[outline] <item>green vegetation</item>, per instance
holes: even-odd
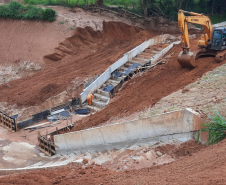
[[[81,7],[85,5],[85,1],[83,0],[24,0],[25,3],[30,4],[36,5],[40,4],[45,5],[68,5],[73,6],[77,3]],[[138,5],[139,4],[139,0],[104,0],[104,4],[107,5],[115,5],[121,7],[132,8]],[[86,0],[86,4],[95,4],[96,0]]]
[[[208,133],[208,139],[207,144],[212,145],[217,143],[226,137],[226,120],[220,115],[218,111],[217,112],[213,112],[214,114],[214,116],[208,116],[210,119],[211,120],[209,124],[203,124],[206,128],[201,129],[198,135],[198,141],[196,142],[199,142],[200,133],[204,131],[207,131]]]
[[[177,20],[177,14],[179,9],[183,9],[183,10],[195,12],[199,13],[203,13],[212,17],[213,21],[213,23],[217,23],[221,21],[226,21],[224,18],[226,14],[225,2],[221,0],[140,0],[141,6],[143,10],[145,16],[152,16],[150,15],[158,16],[156,15],[162,16],[168,18],[172,20]],[[221,20],[219,20],[219,17],[221,17]]]
[[[54,21],[55,19],[56,14],[55,10],[49,9],[50,8],[45,9],[39,8],[31,5],[25,6],[22,4],[18,2],[13,1],[8,4],[2,5],[0,7],[0,17],[6,18],[19,19],[25,19],[32,20],[36,19],[43,20]]]
[[[75,30],[75,27],[69,27],[70,30]]]
[[[84,0],[22,0],[25,2],[23,3],[34,5],[46,5],[44,6],[51,5],[55,5],[66,6],[73,7],[76,3],[81,7],[85,6],[84,5]],[[87,4],[95,3],[97,1],[95,0],[88,0]]]
[[[84,0],[23,0],[25,3],[33,5],[59,5],[63,6],[74,7],[76,3],[79,7],[81,7],[91,4],[95,4],[96,0],[86,0],[86,4]],[[139,0],[104,0],[104,4],[108,6],[114,5],[120,8],[124,8],[131,11],[142,14],[142,10],[140,5]]]
[[[224,5],[224,1],[220,0],[104,0],[104,5],[112,5],[116,6],[120,8],[124,8],[128,10],[139,14],[143,14],[145,16],[161,16],[173,20],[177,20],[177,14],[179,9],[201,13],[203,13],[210,16],[213,24],[224,21],[226,21],[226,9]],[[97,0],[24,0],[25,3],[35,5],[41,4],[42,5],[57,5],[73,7],[77,4],[81,7],[92,3],[94,4]]]
[[[213,24],[221,22],[226,20],[226,9],[225,4],[223,0],[104,0],[104,5],[112,6],[113,5],[119,8],[123,8],[138,14],[141,14],[145,16],[159,16],[173,20],[177,20],[177,14],[179,9],[200,13],[204,13],[206,15],[210,16]],[[24,0],[25,3],[33,5],[57,5],[73,7],[77,4],[78,6],[82,7],[86,5],[93,4],[97,1],[95,0]]]
[[[215,24],[221,22],[226,21],[226,14],[225,14],[221,16],[220,15],[216,15],[210,16],[210,17],[212,24]]]

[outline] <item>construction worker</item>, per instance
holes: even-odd
[[[89,94],[87,97],[87,103],[88,105],[92,105],[93,95],[94,94]]]

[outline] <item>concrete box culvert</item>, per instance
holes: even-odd
[[[192,138],[194,134],[193,133],[201,128],[201,124],[205,122],[196,112],[191,109],[185,109],[172,112],[157,115],[141,119],[126,122],[119,124],[115,124],[99,127],[64,134],[56,135],[54,137],[55,144],[60,148],[56,148],[56,153],[65,153],[65,151],[85,151],[94,150],[99,151],[106,150],[110,148],[126,147],[135,143],[156,142],[163,140],[177,139],[178,138],[182,141],[188,140]]]

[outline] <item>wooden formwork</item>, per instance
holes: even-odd
[[[17,130],[17,124],[15,119],[7,115],[0,111],[0,122],[1,126],[2,126],[12,132],[16,132]]]
[[[51,156],[55,155],[56,152],[55,149],[57,146],[54,144],[55,143],[49,140],[44,136],[40,135],[40,133],[38,133],[39,150],[46,154],[46,155]]]
[[[39,149],[39,150],[46,154],[46,155],[51,156],[55,155],[56,153],[55,148],[57,148],[59,147],[55,145],[53,141],[53,136],[62,132],[63,133],[68,131],[72,129],[73,128],[73,124],[68,125],[68,121],[67,124],[67,126],[60,129],[59,130],[57,126],[56,129],[56,131],[49,133],[47,133],[47,130],[45,135],[41,135],[39,130],[38,135],[38,139],[39,145],[38,143]],[[62,117],[59,119],[64,119],[67,117]],[[49,140],[47,136],[50,136],[50,138]]]

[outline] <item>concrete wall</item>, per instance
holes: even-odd
[[[152,63],[154,63],[163,58],[169,50],[173,48],[173,46],[178,44],[182,41],[176,41],[178,42],[174,42],[172,43],[161,51],[161,52],[154,56],[151,60]]]
[[[143,43],[132,50],[128,52],[121,58],[113,64],[101,75],[91,84],[85,89],[83,91],[80,95],[80,98],[82,103],[86,101],[87,96],[91,93],[92,93],[97,89],[110,78],[112,72],[114,71],[123,65],[127,62],[131,60],[132,60],[132,58],[136,56],[142,52],[150,46],[155,45],[162,42],[166,40],[166,39],[169,35],[165,34],[167,35],[164,35],[158,36]]]
[[[137,120],[130,121],[119,124],[115,124],[111,125],[93,128],[80,131],[72,132],[64,134],[56,135],[54,136],[55,146],[56,144],[59,148],[56,149],[56,153],[62,153],[65,151],[89,151],[90,149],[99,151],[109,149],[108,147],[111,146],[111,148],[117,148],[117,146],[124,147],[128,145],[128,143],[134,144],[134,142],[140,141],[144,141],[148,142],[153,141],[158,141],[162,138],[169,139],[175,138],[171,136],[174,135],[179,138],[180,136],[183,141],[184,134],[186,134],[185,140],[192,138],[192,132],[199,130],[200,126],[203,122],[197,113],[190,109],[184,109],[186,110],[181,110],[164,114],[149,117]]]

